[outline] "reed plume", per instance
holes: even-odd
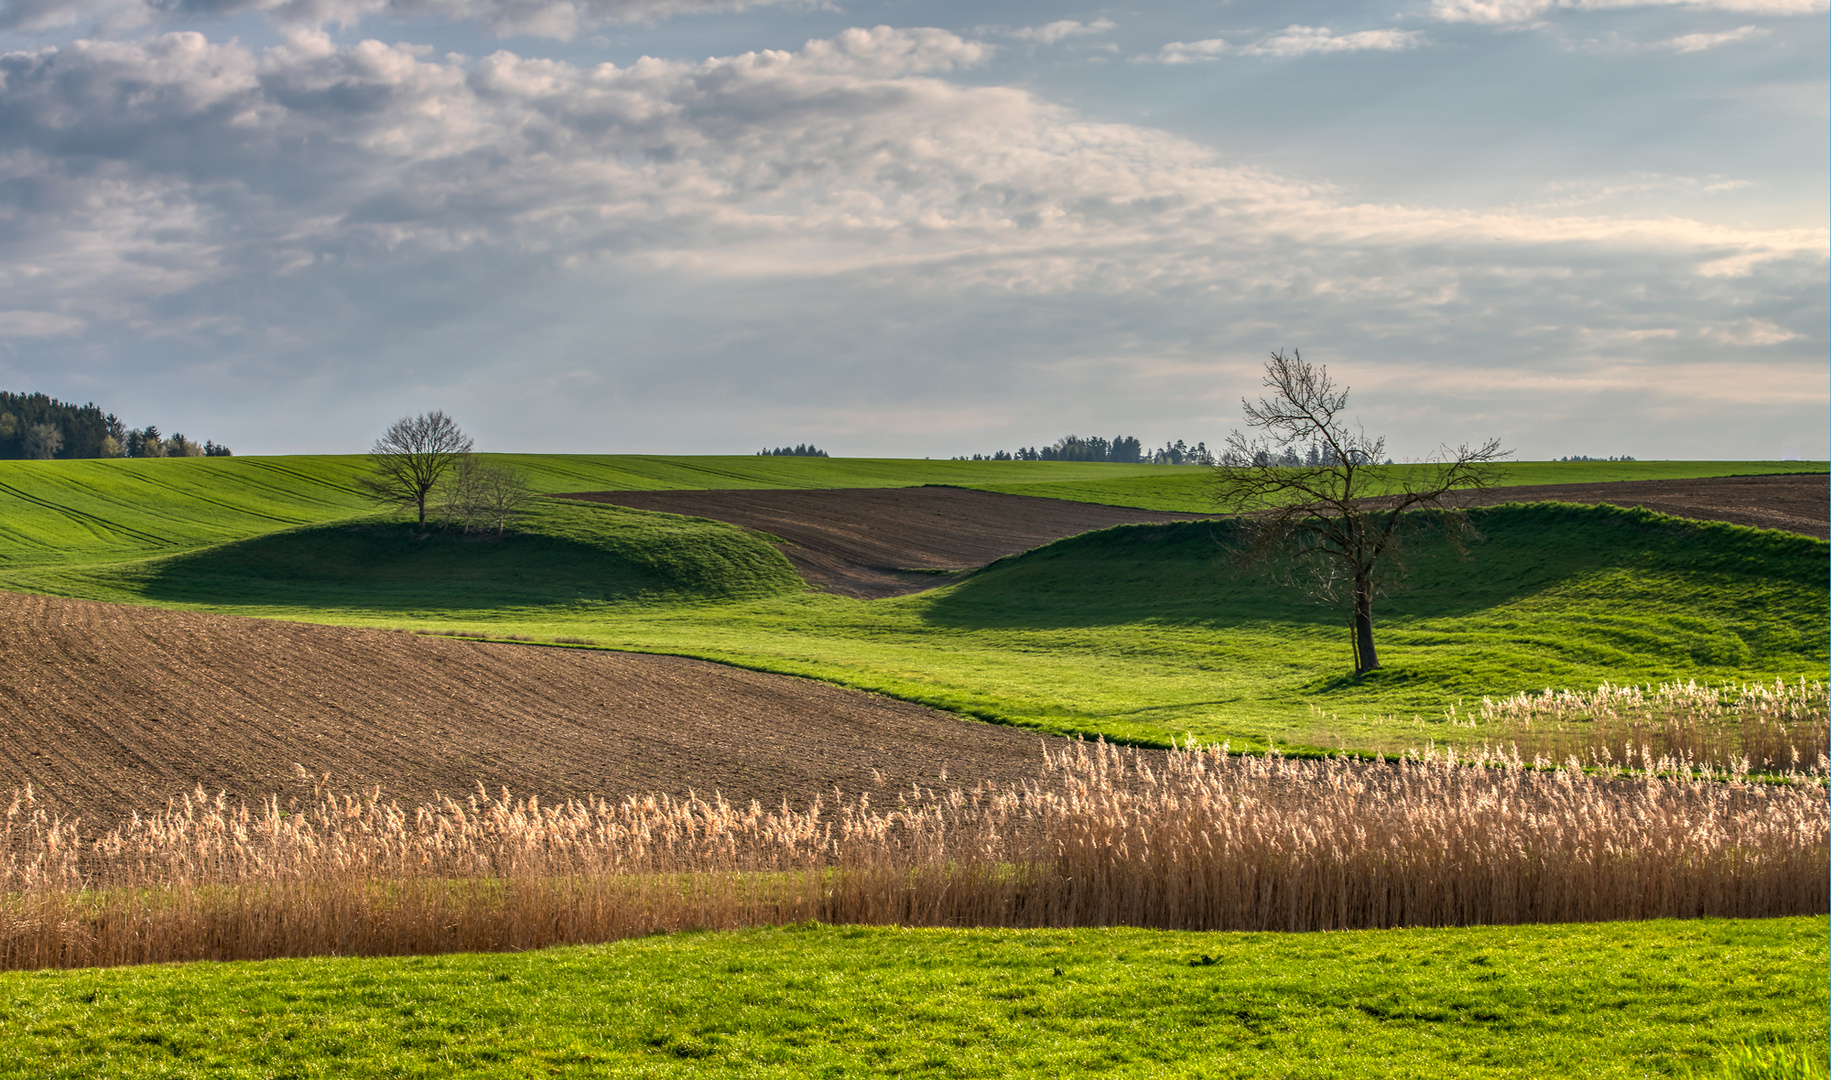
[[[1831,902],[1825,760],[1779,783],[1630,752],[1632,774],[1498,754],[1412,753],[1390,763],[1231,755],[1223,748],[1149,752],[1086,742],[1042,757],[1034,777],[1013,785],[889,791],[813,800],[805,809],[734,806],[715,796],[547,802],[485,793],[418,806],[316,788],[296,802],[240,806],[198,791],[86,841],[78,823],[47,816],[19,792],[0,832],[0,969],[316,955],[380,955],[536,948],[691,928],[715,929],[810,920],[930,926],[1060,927],[1122,925],[1184,929],[1296,930],[1823,913]]]

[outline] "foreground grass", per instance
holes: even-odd
[[[728,1076],[1075,1077],[1640,1076],[1711,1075],[1749,1044],[1762,1056],[1822,1064],[1826,1055],[1826,918],[1290,934],[1184,933],[1131,930],[961,931],[812,926],[662,937],[522,954],[188,965],[0,974],[0,1077],[367,1077]]]

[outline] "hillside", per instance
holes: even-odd
[[[918,488],[570,493],[566,498],[672,514],[702,516],[744,527],[784,541],[780,549],[810,586],[857,598],[881,598],[931,589],[996,560],[1075,534],[1120,524],[1186,519],[1193,516],[949,487],[927,486]]]
[[[164,555],[295,527],[332,522],[374,513],[353,483],[367,466],[361,455],[53,461],[0,461],[0,573],[16,567],[120,561]],[[524,473],[537,492],[757,489],[883,488],[938,484],[1159,511],[1209,513],[1205,470],[1195,467],[1063,462],[993,462],[765,457],[664,457],[569,455],[487,455]],[[1507,484],[1540,484],[1788,472],[1826,472],[1826,463],[1674,462],[1614,463],[1523,463],[1502,467]]]
[[[1396,750],[1434,739],[1480,743],[1482,732],[1438,724],[1448,705],[1483,695],[1624,681],[1795,677],[1823,673],[1830,616],[1824,584],[1831,548],[1814,538],[1608,507],[1500,506],[1471,512],[1486,538],[1465,559],[1439,545],[1419,544],[1376,614],[1384,669],[1359,684],[1345,677],[1349,654],[1341,616],[1261,574],[1240,573],[1228,558],[1228,524],[1205,521],[1119,527],[1061,540],[931,592],[867,602],[806,591],[773,546],[728,524],[568,502],[548,508],[550,535],[490,545],[364,522],[307,529],[139,563],[18,569],[6,580],[38,591],[335,624],[584,640],[609,648],[691,656],[837,683],[980,718],[1056,733],[1084,733],[1161,744],[1187,734],[1218,741]],[[503,565],[518,543],[544,560]]]

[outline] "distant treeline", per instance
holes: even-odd
[[[811,444],[799,444],[793,447],[781,447],[773,449],[765,449],[758,452],[758,456],[791,456],[829,458],[828,452],[817,448]]]
[[[1190,464],[1213,465],[1216,458],[1201,441],[1191,446],[1181,439],[1154,450],[1146,450],[1138,437],[1122,436],[1109,440],[1098,437],[1082,437],[1070,434],[1039,450],[1035,447],[958,457],[953,460],[996,461],[1093,461],[1179,465]]]
[[[1558,462],[1633,462],[1637,459],[1629,455],[1618,456],[1612,456],[1604,458],[1584,455],[1576,455],[1557,458]]]
[[[1238,460],[1224,459],[1222,463],[1231,466],[1256,466],[1311,467],[1336,465],[1341,460],[1333,447],[1312,443],[1302,454],[1294,447],[1288,447],[1277,455],[1263,450],[1254,453],[1250,458],[1242,457]],[[1349,455],[1352,462],[1357,465],[1378,464],[1363,450],[1352,450]],[[1389,457],[1383,464],[1390,465],[1394,463]]]
[[[207,440],[200,444],[177,432],[167,437],[155,426],[129,430],[113,413],[105,414],[93,403],[77,406],[40,393],[22,394],[0,391],[0,459],[24,459],[135,457],[232,456],[229,448]]]

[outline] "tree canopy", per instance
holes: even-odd
[[[1493,438],[1477,446],[1444,447],[1429,461],[1394,467],[1383,440],[1345,422],[1348,387],[1337,387],[1323,366],[1307,363],[1296,350],[1272,353],[1261,382],[1271,395],[1242,403],[1245,420],[1258,434],[1250,436],[1237,430],[1228,437],[1215,472],[1214,499],[1220,509],[1244,515],[1249,546],[1241,553],[1248,561],[1280,556],[1305,573],[1304,582],[1321,600],[1343,603],[1349,614],[1357,677],[1380,667],[1373,635],[1374,599],[1393,570],[1402,567],[1400,553],[1409,528],[1432,525],[1459,544],[1469,533],[1464,517],[1444,501],[1455,490],[1490,486],[1496,478],[1492,465],[1511,455]]]

